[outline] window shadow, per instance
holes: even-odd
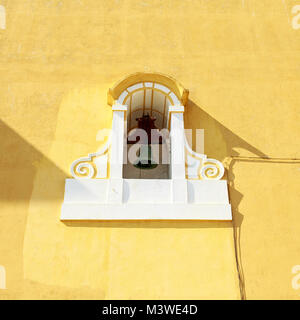
[[[269,158],[266,154],[255,147],[231,131],[210,115],[200,106],[191,100],[188,100],[187,111],[185,115],[185,124],[186,128],[193,129],[193,148],[195,149],[196,144],[195,133],[196,129],[204,129],[204,152],[208,157],[217,159],[223,161],[229,158],[229,161],[226,166],[225,178],[227,179],[228,183],[229,198],[232,209],[233,221],[232,221],[235,250],[236,262],[239,279],[241,299],[246,299],[245,281],[242,264],[242,257],[240,240],[241,238],[241,228],[244,217],[239,208],[243,195],[235,187],[235,177],[233,170],[236,161],[233,157],[239,156],[239,153],[237,149],[242,149],[250,153],[254,156],[260,158]]]
[[[210,115],[200,106],[191,100],[188,100],[185,115],[185,128],[192,129],[193,135],[193,148],[195,151],[196,143],[196,139],[195,135],[196,129],[204,129],[204,147],[205,153],[211,158],[215,158],[222,161],[227,157],[232,157],[240,155],[236,149],[242,149],[247,151],[257,157],[268,158],[267,155],[237,135]]]

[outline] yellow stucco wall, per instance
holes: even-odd
[[[300,153],[299,120],[300,78],[299,67],[300,29],[294,29],[292,9],[300,1],[264,0],[159,1],[155,0],[126,1],[62,0],[7,1],[1,0],[0,4],[6,7],[6,29],[0,29],[0,66],[1,70],[0,103],[1,154],[0,159],[0,264],[6,271],[6,290],[0,290],[0,299],[39,298],[61,299],[78,298],[104,299],[115,298],[170,298],[221,299],[260,298],[299,299],[300,290],[292,289],[292,267],[300,264],[300,234],[299,201]],[[96,140],[98,129],[111,127],[111,110],[107,103],[107,89],[126,75],[139,71],[155,71],[169,74],[191,91],[185,115],[186,128],[205,128],[205,154],[222,161],[226,164],[234,222],[61,222],[59,218],[64,190],[64,179],[69,176],[69,165],[75,159],[97,150],[103,142]]]

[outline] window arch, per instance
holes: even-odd
[[[121,104],[127,106],[127,127],[128,131],[137,127],[137,123],[136,119],[144,115],[144,114],[148,114],[156,118],[156,123],[157,128],[161,129],[167,127],[167,120],[168,110],[170,106],[175,105],[180,105],[180,101],[171,89],[159,83],[151,82],[140,82],[129,87],[122,92],[117,101]]]
[[[156,126],[160,129],[167,127],[168,110],[170,106],[186,105],[188,97],[188,90],[183,87],[178,81],[169,76],[159,73],[155,73],[139,72],[126,77],[117,83],[109,90],[108,97],[108,104],[112,106],[116,104],[126,105],[127,109],[127,127],[128,131],[136,127],[137,125],[136,118],[140,117],[144,114],[148,114],[156,118]]]

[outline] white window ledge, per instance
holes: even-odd
[[[180,180],[132,179],[66,179],[65,197],[61,213],[61,220],[232,220],[231,207],[228,200],[227,182],[224,180]]]

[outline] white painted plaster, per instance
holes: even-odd
[[[118,101],[120,104],[123,104],[124,100],[127,96],[129,94],[126,90],[119,96]]]
[[[123,202],[126,203],[171,203],[171,191],[170,193],[172,181],[168,179],[124,179],[124,191]]]
[[[231,207],[229,204],[216,204],[212,205],[206,204],[201,206],[192,204],[123,204],[116,205],[106,204],[77,204],[63,203],[61,220],[232,220]]]
[[[169,94],[169,95],[173,101],[174,105],[180,105],[180,102],[175,94],[173,92]]]
[[[170,91],[170,89],[160,84],[155,83],[154,86],[154,88],[156,88],[168,94]]]
[[[113,109],[112,132],[111,157],[110,166],[110,178],[122,178],[123,161],[124,153],[124,135],[125,133],[124,112],[128,108],[125,106],[119,106],[119,109]],[[123,111],[117,111],[121,109]]]
[[[171,112],[170,117],[171,117],[170,121],[171,125],[170,129],[171,141],[171,153],[172,179],[185,179],[185,155],[184,132],[184,124],[183,113],[179,113]]]
[[[143,83],[140,83],[133,85],[127,88],[128,91],[131,92],[135,90],[143,88]]]
[[[168,179],[109,179],[94,179],[84,180],[66,179],[65,198],[61,213],[61,220],[91,220],[95,219],[104,220],[125,219],[123,220],[140,219],[165,219],[170,220],[182,219],[231,220],[231,214],[226,181],[210,181],[202,180],[189,181],[182,179],[178,180]],[[151,212],[150,208],[158,212]],[[118,213],[115,207],[121,211]]]
[[[78,202],[85,203],[106,203],[109,180],[107,179],[100,180],[96,179],[66,179],[65,188],[65,197],[64,201],[67,203],[74,203]]]

